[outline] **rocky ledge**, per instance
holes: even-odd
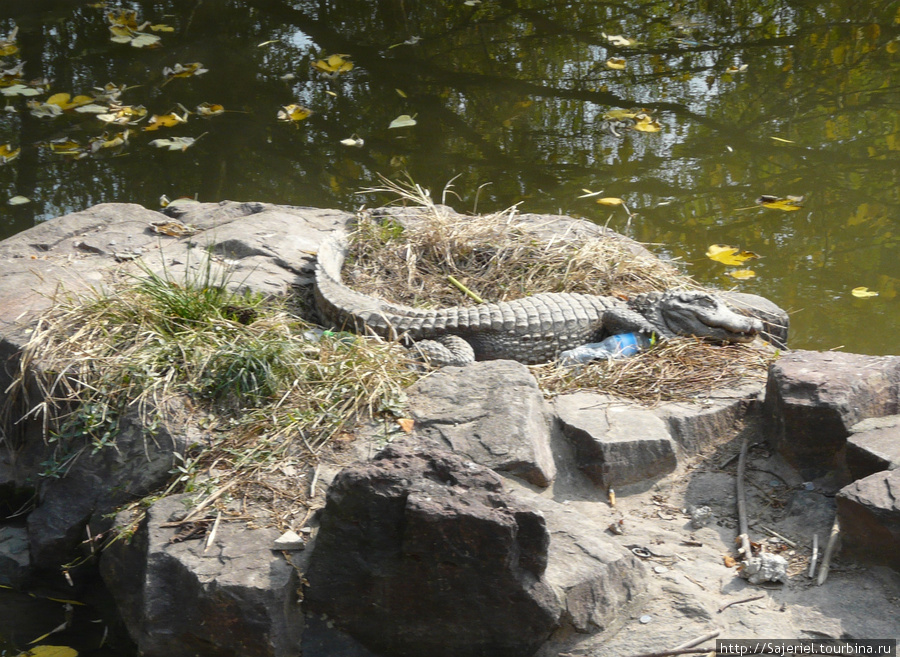
[[[440,369],[408,390],[414,431],[385,447],[384,437],[362,428],[340,458],[322,459],[314,509],[286,539],[258,517],[223,524],[209,541],[181,540],[182,522],[198,500],[186,494],[153,501],[141,525],[99,555],[99,570],[141,655],[389,656],[400,655],[555,655],[562,651],[607,656],[663,650],[715,631],[728,638],[899,637],[900,500],[900,358],[787,350],[760,380],[750,379],[737,389],[711,390],[702,399],[645,408],[596,392],[574,392],[546,400],[528,368],[506,360]],[[48,222],[0,243],[0,390],[7,390],[29,330],[60,284],[73,291],[103,286],[142,265],[177,277],[196,264],[196,245],[229,263],[235,283],[270,295],[309,287],[316,246],[329,231],[344,230],[353,217],[338,211],[225,202],[183,207],[181,219],[199,230],[192,237],[161,236],[147,228],[169,217],[134,205],[106,204]],[[85,537],[109,529],[116,508],[164,487],[184,445],[209,439],[201,425],[175,421],[149,450],[136,417],[127,419],[113,449],[83,455],[62,479],[41,477],[48,450],[35,423],[20,419],[6,398],[0,452],[0,508],[7,517],[32,503],[25,522],[0,519],[0,584],[25,587],[79,555]],[[787,557],[786,583],[758,592],[721,558],[732,551],[735,533],[734,453],[745,438],[750,440],[751,530],[767,549]],[[824,586],[812,590],[807,572],[813,532],[824,544],[837,518],[845,547]],[[560,217],[541,218],[587,234],[602,229]],[[70,572],[81,587],[98,571],[89,563]]]

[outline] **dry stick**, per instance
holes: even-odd
[[[312,479],[310,484],[309,493],[309,497],[311,498],[315,497],[316,493],[316,487],[319,474],[319,464],[316,464],[314,470]]]
[[[715,630],[695,639],[679,645],[670,650],[679,650],[693,648],[698,645],[716,637],[720,634],[720,630]]]
[[[212,528],[207,538],[206,544],[204,550],[204,552],[208,551],[214,540],[217,532],[222,515],[221,511],[217,512],[217,516]]]
[[[745,494],[744,477],[746,466],[746,460],[749,442],[746,437],[742,442],[738,463],[736,478],[736,489],[739,524],[741,546],[740,551],[745,561],[749,560],[752,556],[749,538],[749,530],[747,518]]]
[[[186,516],[180,523],[186,523],[195,517],[205,508],[228,490],[238,483],[238,479],[234,479],[223,486],[209,497]]]
[[[814,533],[812,544],[812,553],[808,575],[811,579],[814,575],[818,558],[818,535]]]
[[[760,594],[746,598],[730,602],[724,605],[717,610],[717,613],[722,613],[726,609],[731,606],[752,601],[767,597],[765,593]]]
[[[829,572],[831,559],[840,533],[840,529],[838,517],[836,516],[834,521],[826,548],[823,557],[817,581],[817,585],[822,586],[827,578]]]
[[[704,649],[690,648],[692,649],[670,650],[648,653],[644,653],[627,656],[630,657],[666,657],[678,655],[697,654],[707,654],[712,651],[708,648]],[[561,653],[559,657],[565,657],[566,653]]]
[[[779,539],[791,547],[796,548],[798,544],[795,542],[772,530],[764,526],[760,525],[759,526],[762,530],[774,537]]]

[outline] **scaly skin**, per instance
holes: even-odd
[[[726,342],[750,342],[762,328],[761,321],[734,312],[715,296],[701,292],[668,292],[640,295],[627,302],[611,297],[569,293],[539,294],[508,302],[482,304],[477,306],[423,310],[390,303],[352,290],[341,282],[340,272],[346,253],[346,243],[328,237],[319,247],[314,296],[323,319],[339,327],[362,333],[370,331],[387,338],[411,341],[434,363],[440,365],[459,365],[478,360],[507,359],[534,364],[555,360],[562,351],[600,340],[609,335],[630,332],[655,333],[663,338],[688,335]]]

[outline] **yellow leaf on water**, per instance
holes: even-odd
[[[199,62],[195,62],[184,65],[177,63],[172,67],[164,67],[163,71],[163,75],[168,78],[184,78],[202,74],[209,71],[203,67],[203,64]]]
[[[174,112],[164,115],[153,115],[146,126],[144,127],[144,131],[152,131],[157,130],[162,127],[172,127],[178,124],[187,122],[187,115],[184,117],[179,116]]]
[[[633,119],[640,113],[634,110],[616,109],[607,112],[602,115],[602,120]]]
[[[606,66],[611,69],[618,70],[624,70],[626,67],[626,60],[623,58],[611,58],[606,61]]]
[[[71,95],[67,93],[57,93],[50,96],[46,101],[47,104],[52,104],[61,107],[68,103],[71,98]]]
[[[77,657],[78,653],[76,650],[67,646],[61,646],[39,645],[19,654],[17,657]]]
[[[756,277],[755,271],[748,269],[740,269],[727,272],[728,275],[736,279],[740,280],[744,280]]]
[[[802,208],[803,196],[787,196],[783,198],[769,195],[761,195],[756,201],[757,204],[770,209],[778,209],[784,211],[795,211]]]
[[[219,115],[225,112],[225,108],[220,104],[213,104],[206,102],[199,104],[196,108],[196,112],[198,116],[205,118]]]
[[[309,117],[312,113],[312,111],[298,104],[290,104],[292,105],[284,106],[277,114],[277,118],[282,121],[289,122],[299,122]]]
[[[17,158],[21,152],[21,148],[17,148],[13,149],[10,144],[0,145],[0,164],[5,164]]]
[[[408,96],[404,91],[398,88],[395,89],[395,90],[398,95],[403,98],[407,98]]]
[[[633,127],[634,130],[645,132],[659,132],[661,129],[659,122],[646,113],[640,113],[635,116],[635,123]]]
[[[877,296],[880,294],[875,291],[870,291],[866,286],[860,286],[862,287],[857,287],[851,290],[851,294],[855,297],[860,298],[867,298]]]
[[[174,32],[174,27],[168,25],[162,24],[156,24],[154,25],[150,25],[150,29],[155,32]]]
[[[616,206],[624,204],[624,200],[620,198],[614,197],[605,197],[597,200],[596,202],[599,204],[609,206]]]
[[[31,199],[21,195],[17,195],[12,197],[7,201],[8,205],[14,206],[26,204],[31,202]]]
[[[741,265],[749,260],[761,257],[753,252],[745,251],[740,251],[738,247],[734,247],[722,244],[713,244],[707,249],[706,256],[712,260],[730,266],[736,266]]]
[[[770,136],[770,139],[780,142],[785,143],[795,143],[794,141],[777,137],[773,136]]]
[[[312,63],[311,66],[320,72],[326,75],[333,76],[350,71],[354,66],[352,62],[348,59],[350,55],[333,54],[326,58],[318,60]]]

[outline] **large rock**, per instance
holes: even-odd
[[[666,422],[672,437],[685,455],[696,455],[727,441],[737,432],[738,425],[751,413],[757,411],[765,389],[765,379],[761,376],[759,380],[751,379],[741,383],[740,387],[711,390],[704,398],[686,402],[670,402],[662,404],[652,411]]]
[[[559,395],[555,400],[555,409],[564,435],[574,446],[578,466],[596,484],[604,488],[617,488],[637,483],[645,484],[673,471],[677,467],[676,448],[664,421],[651,412],[606,395],[584,392]]]
[[[900,570],[900,468],[874,474],[852,483],[839,491],[836,497],[838,516],[841,529],[842,549],[852,556],[877,563],[888,565]]]
[[[852,479],[860,479],[881,471],[900,467],[900,414],[884,417],[864,420],[850,428],[850,435],[847,440],[846,463]]]
[[[196,204],[183,213],[181,219],[198,230],[196,234],[179,238],[156,234],[149,223],[169,221],[169,216],[132,204],[105,204],[49,221],[0,242],[0,406],[10,409],[5,440],[16,447],[15,460],[0,454],[0,491],[21,489],[30,482],[40,482],[37,508],[29,515],[28,524],[33,565],[52,568],[71,559],[73,548],[85,539],[85,526],[91,521],[96,532],[109,524],[102,518],[120,504],[142,497],[166,482],[174,465],[173,452],[183,453],[187,437],[179,422],[170,422],[152,437],[140,419],[133,412],[122,420],[116,447],[94,451],[87,448],[61,478],[47,464],[64,463],[65,453],[46,442],[40,418],[14,422],[42,400],[37,389],[28,390],[32,399],[7,399],[7,388],[18,370],[19,354],[38,315],[53,304],[54,295],[60,288],[73,292],[100,289],[127,274],[141,274],[138,264],[160,275],[202,282],[207,272],[206,253],[215,255],[208,272],[212,281],[224,281],[233,289],[247,289],[266,294],[281,294],[311,281],[315,254],[320,238],[334,230],[343,230],[352,215],[338,211],[249,203],[224,202],[216,204]],[[84,445],[75,443],[64,446],[73,453]]]
[[[817,352],[796,350],[785,354],[771,366],[767,385],[764,415],[768,437],[779,452],[807,478],[817,478],[833,472],[841,482],[850,480],[845,470],[844,453],[851,427],[864,419],[900,413],[900,356],[869,356],[836,352]]]
[[[440,657],[524,657],[534,652],[559,624],[561,614],[557,597],[542,577],[547,566],[549,535],[543,516],[504,492],[501,479],[495,473],[448,452],[390,446],[368,464],[347,468],[331,483],[308,571],[305,603],[308,613],[326,615],[336,626],[376,653],[398,657],[427,656]]]
[[[92,536],[109,529],[112,522],[107,516],[119,506],[145,496],[161,487],[169,480],[177,462],[175,453],[184,454],[188,445],[199,440],[200,436],[182,421],[186,414],[174,411],[175,404],[170,404],[168,419],[155,428],[154,436],[149,435],[137,412],[132,411],[119,421],[119,431],[114,445],[104,449],[86,449],[63,476],[46,478],[39,489],[38,506],[28,515],[27,523],[32,561],[36,567],[51,569],[70,559],[73,551],[86,537],[85,527],[90,524]],[[45,454],[43,441],[32,439],[23,452],[35,463]]]
[[[177,529],[163,525],[184,515],[186,495],[163,498],[148,509],[146,518],[129,542],[123,538],[111,545],[102,555],[100,567],[104,581],[111,592],[130,634],[144,657],[234,657],[290,657],[298,655],[302,620],[298,597],[300,582],[296,570],[271,546],[280,533],[273,529],[248,529],[244,523],[221,522],[208,552],[204,540],[171,541]],[[124,514],[120,522],[129,522]]]
[[[551,536],[546,581],[557,593],[562,609],[562,624],[578,633],[587,634],[607,631],[615,628],[631,615],[647,590],[648,571],[635,555],[615,544],[603,527],[570,507],[535,495],[528,495],[525,499],[526,503],[545,517]]]
[[[491,469],[520,477],[539,486],[548,486],[554,478],[556,470],[550,445],[551,422],[548,407],[535,379],[524,365],[511,361],[478,362],[462,367],[445,367],[414,384],[409,390],[409,409],[415,421],[416,434],[425,442],[451,451]]]

